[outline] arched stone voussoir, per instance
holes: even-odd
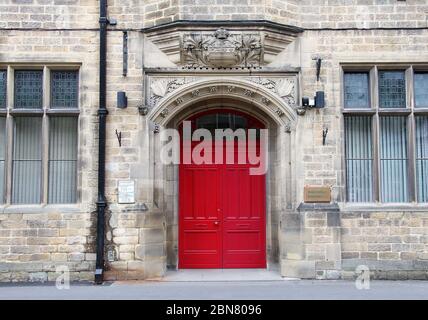
[[[150,120],[161,126],[165,126],[181,111],[196,103],[204,100],[222,98],[231,98],[242,101],[255,106],[267,114],[279,125],[288,125],[295,122],[297,118],[295,110],[281,97],[275,92],[266,88],[262,85],[248,80],[236,79],[215,78],[201,80],[186,84],[177,89],[161,99],[148,115]]]

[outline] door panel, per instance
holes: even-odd
[[[231,166],[225,166],[223,177],[228,182],[223,189],[223,263],[223,268],[263,268],[266,266],[265,253],[265,176],[257,176],[249,174],[249,166],[245,165]]]
[[[222,257],[221,256],[222,237],[220,220],[219,203],[219,168],[206,166],[181,165],[180,170],[180,184],[181,188],[180,197],[180,221],[179,262],[181,268],[221,268]]]

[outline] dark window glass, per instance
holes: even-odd
[[[368,73],[345,73],[344,80],[344,88],[345,108],[370,108],[369,97],[369,77]]]
[[[381,108],[406,108],[406,102],[405,73],[401,71],[379,71],[379,102]]]
[[[234,132],[238,129],[242,129],[246,130],[251,129],[256,129],[256,138],[259,139],[260,135],[259,125],[253,123],[245,117],[241,115],[230,113],[218,113],[214,114],[210,114],[204,115],[196,119],[195,124],[195,129],[206,129],[210,131],[212,136],[215,137],[215,129],[232,129]]]
[[[15,73],[15,87],[14,104],[15,108],[36,109],[42,109],[42,99],[43,71],[37,70],[16,70]]]
[[[415,106],[418,107],[428,107],[428,73],[416,73],[414,78],[415,96]]]
[[[380,147],[381,199],[384,202],[408,202],[408,173],[407,169],[408,165],[407,144],[407,118],[398,116],[385,116],[380,118]]]
[[[349,117],[345,117],[346,161],[347,191],[347,199],[351,202],[371,202],[373,199],[373,163],[371,117],[359,116],[351,116]]]
[[[214,133],[214,131],[217,127],[217,115],[215,114],[209,114],[201,117],[196,120],[196,129],[205,129],[209,130],[213,135]]]
[[[78,108],[78,71],[52,71],[51,76],[51,108]]]
[[[6,70],[0,70],[0,108],[6,108],[6,88],[7,78],[7,74]]]
[[[196,129],[203,128],[210,130],[217,129],[230,129],[234,130],[239,129],[249,129],[257,127],[249,123],[248,119],[243,116],[237,114],[227,113],[218,113],[216,114],[212,114],[204,115],[196,119]]]
[[[233,114],[224,114],[221,113],[217,114],[217,122],[216,129],[234,129],[232,124],[232,120],[234,116]]]

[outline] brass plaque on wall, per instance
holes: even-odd
[[[330,203],[331,201],[331,187],[329,186],[305,186],[304,189],[304,202],[307,203]]]

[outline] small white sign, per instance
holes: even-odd
[[[123,204],[135,203],[135,184],[133,180],[120,180],[118,183],[118,203]]]

